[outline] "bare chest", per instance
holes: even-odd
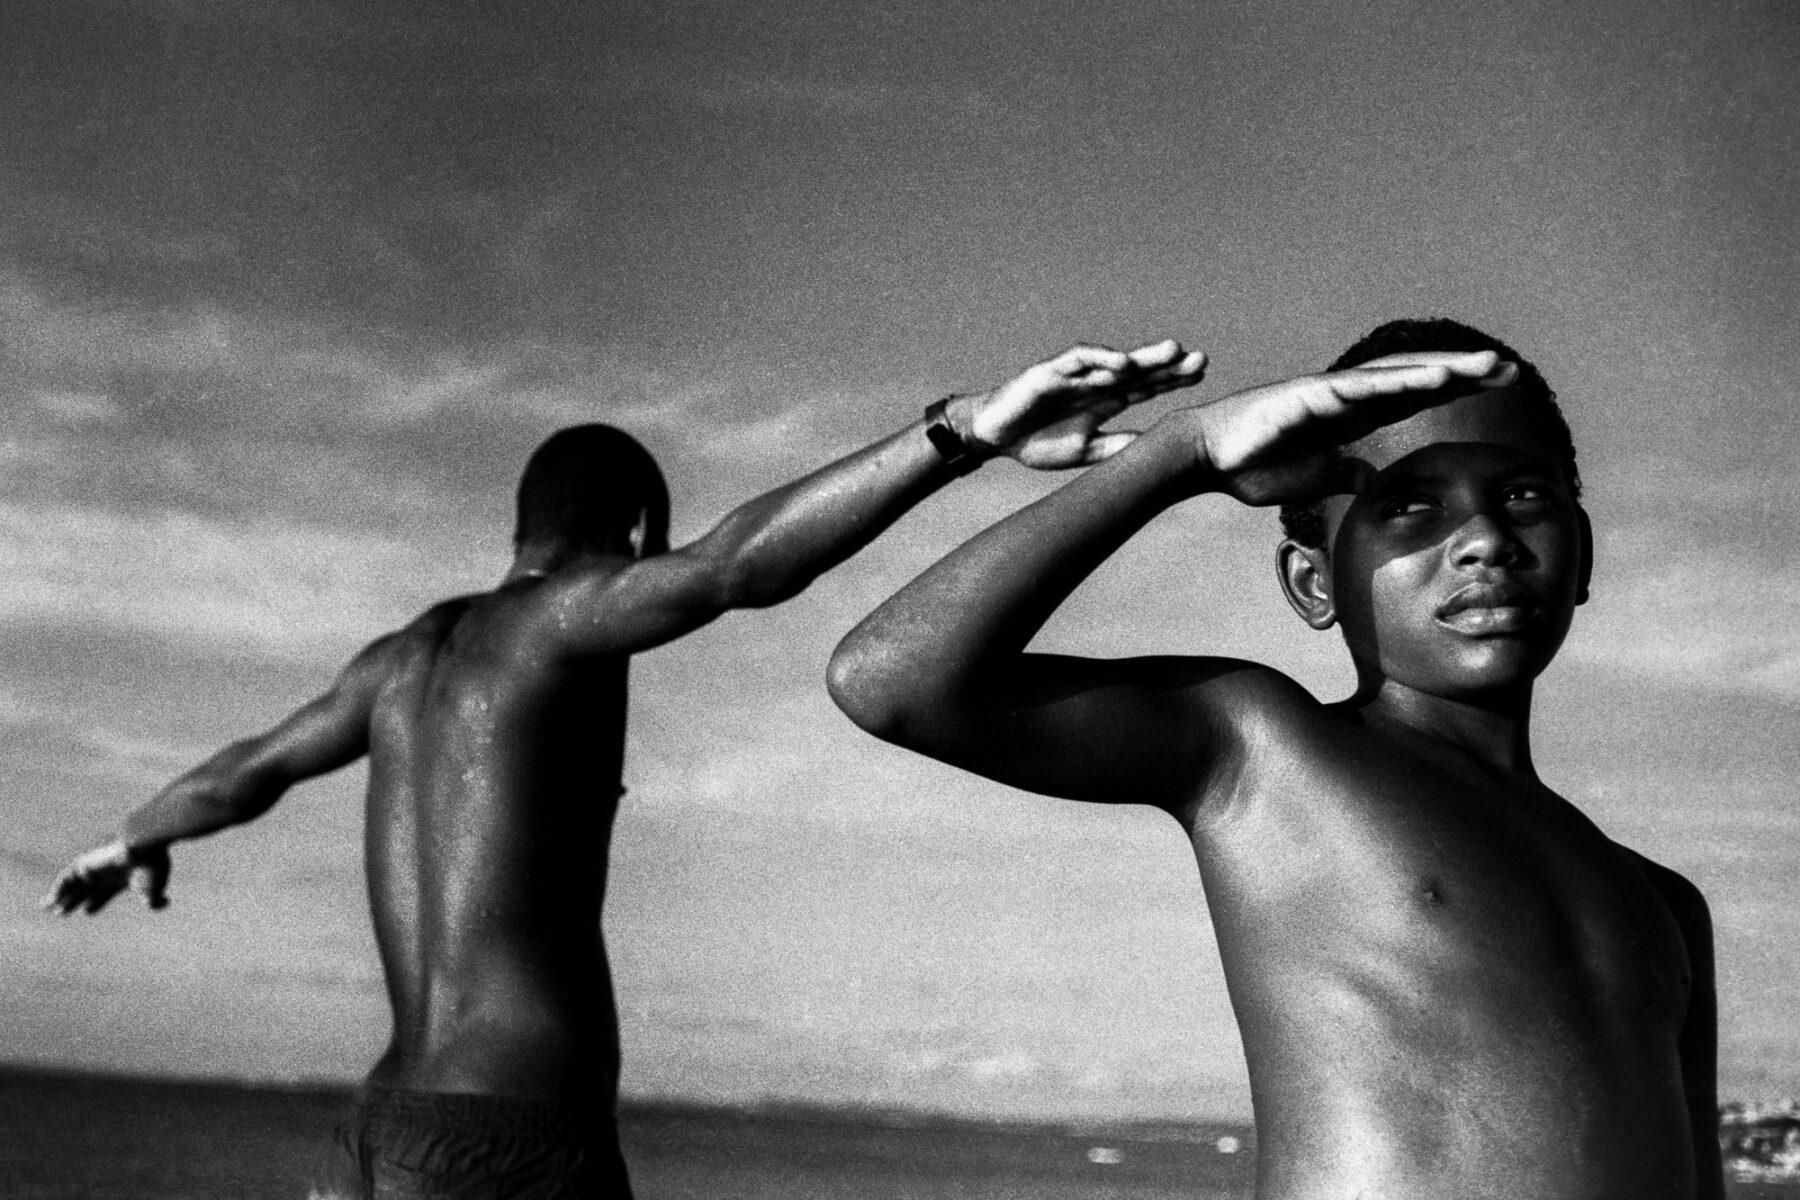
[[[1576,1028],[1657,1031],[1678,1028],[1685,1015],[1690,978],[1685,946],[1667,904],[1634,856],[1610,840],[1573,806],[1536,782],[1474,765],[1410,755],[1373,741],[1303,761],[1268,764],[1241,782],[1228,812],[1195,826],[1195,848],[1225,954],[1237,940],[1260,945],[1257,961],[1356,990],[1503,1016],[1509,1007]]]

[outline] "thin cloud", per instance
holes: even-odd
[[[269,520],[232,523],[175,511],[132,513],[0,502],[0,566],[7,572],[7,586],[0,594],[0,618],[18,620],[70,619],[202,647],[233,647],[282,658],[311,660],[410,618],[412,609],[399,599],[419,580],[438,574],[427,556],[392,539]]]
[[[1644,523],[1601,543],[1616,564],[1601,582],[1569,651],[1577,661],[1596,666],[1618,667],[1699,688],[1746,690],[1800,701],[1800,625],[1786,606],[1769,602],[1800,590],[1800,563],[1776,563],[1748,548],[1702,543],[1698,537],[1665,525]]]
[[[237,313],[217,303],[166,306],[118,298],[106,303],[66,300],[37,285],[18,270],[0,271],[0,317],[8,324],[11,370],[46,390],[100,384],[120,371],[143,372],[220,385],[253,382],[281,385],[283,395],[305,394],[308,384],[335,383],[370,392],[385,378],[384,364],[375,356],[351,345],[333,344],[315,328],[298,321],[275,323],[268,316]]]
[[[65,866],[65,862],[50,855],[0,844],[0,871],[38,882],[50,879]]]
[[[55,762],[62,775],[88,777],[139,788],[155,785],[203,753],[198,745],[144,737],[77,705],[31,700],[10,691],[0,690],[0,726],[7,734],[8,746],[0,755],[0,761],[29,762],[42,756]]]
[[[77,427],[101,424],[117,424],[126,417],[122,407],[110,397],[99,393],[79,391],[42,391],[31,398],[39,409],[62,423]]]

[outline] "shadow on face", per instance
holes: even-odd
[[[1370,479],[1357,495],[1330,497],[1325,504],[1328,551],[1283,543],[1283,586],[1297,612],[1317,629],[1339,624],[1364,684],[1392,678],[1437,694],[1456,695],[1528,684],[1552,659],[1586,590],[1591,538],[1563,464],[1565,443],[1529,405],[1503,389],[1472,395],[1399,421],[1344,447],[1343,454],[1366,465]]]

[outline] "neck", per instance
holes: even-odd
[[[1494,767],[1536,778],[1529,742],[1530,684],[1520,689],[1471,699],[1450,699],[1416,690],[1390,680],[1365,681],[1350,705],[1372,724],[1398,728],[1462,749]]]
[[[597,546],[572,546],[554,543],[527,543],[516,548],[515,556],[502,581],[502,586],[522,579],[543,578],[573,564],[603,559],[634,558],[629,544],[604,544]]]
[[[502,586],[522,579],[540,578],[548,575],[563,563],[543,548],[521,547],[516,553],[515,558],[502,579]]]

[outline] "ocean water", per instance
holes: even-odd
[[[629,1111],[621,1127],[640,1200],[1176,1200],[1250,1200],[1254,1174],[1251,1131],[1240,1126],[1137,1127],[1105,1131],[892,1119],[876,1122],[843,1114],[652,1108]],[[11,1200],[301,1200],[350,1096],[342,1090],[294,1090],[0,1070],[0,1199]],[[1733,1184],[1733,1200],[1800,1200],[1800,1186]],[[1221,1153],[1221,1138],[1237,1138],[1238,1153]]]

